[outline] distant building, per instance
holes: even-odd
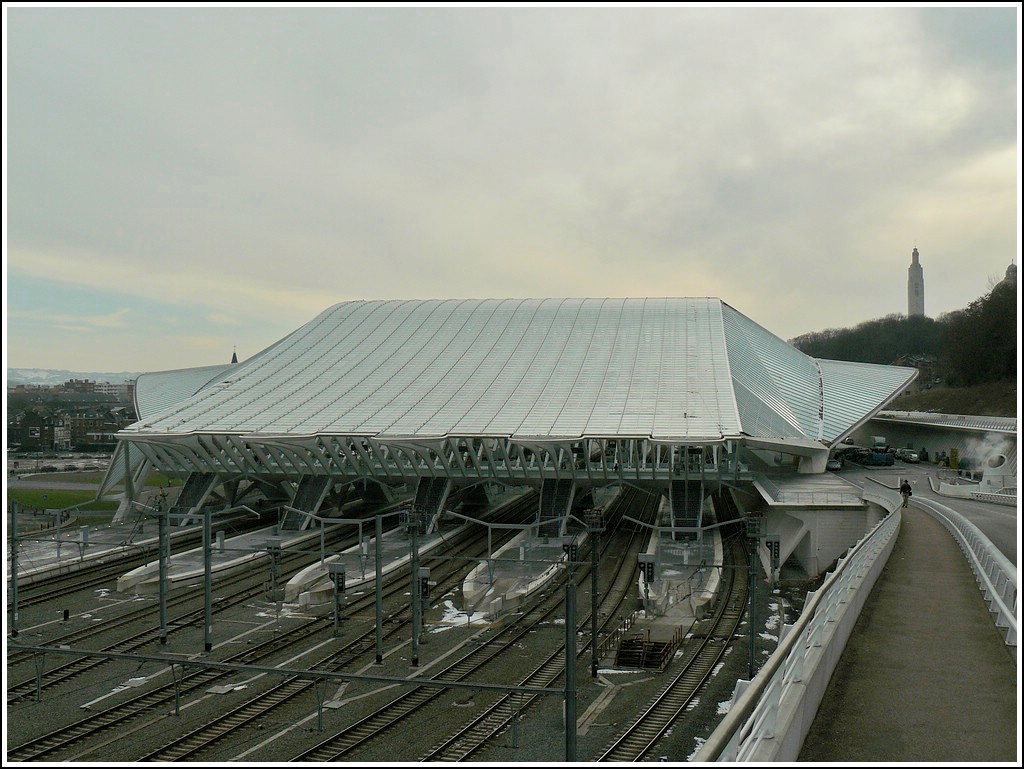
[[[923,269],[919,261],[919,253],[916,247],[912,250],[912,262],[908,270],[908,317],[917,316],[924,316],[924,290]]]
[[[913,367],[920,373],[909,388],[904,390],[904,394],[927,389],[931,389],[938,380],[938,359],[933,355],[911,354],[903,354],[891,364],[895,366]]]
[[[114,397],[118,401],[124,403],[130,403],[133,398],[135,381],[131,381],[114,383],[106,382],[97,382],[94,386],[94,392]]]

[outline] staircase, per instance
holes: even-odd
[[[538,536],[560,537],[561,518],[569,512],[575,489],[574,481],[570,479],[543,480],[541,491]]]
[[[670,502],[673,527],[682,527],[693,528],[694,532],[683,532],[675,531],[672,535],[674,540],[691,541],[698,539],[697,529],[701,527],[701,515],[703,499],[703,485],[701,481],[689,480],[672,480],[670,490]]]
[[[643,633],[638,633],[622,638],[617,650],[615,662],[615,668],[636,669],[664,670],[671,658],[677,645],[677,641],[649,641]]]

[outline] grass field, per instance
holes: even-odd
[[[111,513],[117,509],[119,502],[110,500],[102,500],[94,501],[95,492],[86,490],[55,488],[46,489],[30,489],[8,488],[7,493],[8,499],[17,502],[26,510],[39,509],[65,509],[79,505],[81,511],[102,511]]]
[[[938,387],[898,397],[885,408],[889,410],[906,411],[932,411],[945,414],[980,416],[1016,417],[1018,407],[1016,381],[984,384],[972,387],[958,388]]]
[[[106,514],[106,520],[119,507],[119,501],[107,499],[95,500],[96,493],[105,475],[102,471],[43,473],[33,475],[32,480],[36,482],[52,482],[53,485],[46,488],[7,488],[8,500],[18,502],[25,510],[44,509],[64,509],[75,507],[79,512],[79,519],[83,517],[82,513],[93,512],[99,513],[101,518]],[[173,478],[154,472],[146,478],[146,486],[157,488],[182,485],[180,479]],[[70,489],[62,486],[69,483],[94,485],[96,489]]]

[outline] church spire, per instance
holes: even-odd
[[[233,345],[233,352],[231,362],[233,364],[238,363],[237,354],[235,350],[235,347]]]

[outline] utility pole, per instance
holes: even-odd
[[[419,590],[418,543],[417,537],[419,525],[419,507],[413,506],[410,516],[411,552],[411,590],[413,621],[412,626],[412,647],[411,660],[413,668],[419,666],[419,641],[421,617],[421,606]]]
[[[383,661],[382,642],[382,615],[383,611],[382,600],[382,516],[378,514],[375,518],[375,595],[376,621],[375,632],[376,654],[375,664],[381,665]]]
[[[12,521],[11,526],[11,581],[12,611],[11,638],[17,638],[18,634],[18,551],[19,547],[18,528],[18,503],[14,502],[11,506]]]
[[[160,645],[167,645],[167,573],[170,555],[169,553],[168,520],[169,511],[164,511],[164,496],[163,491],[157,501],[156,511],[158,519],[158,553],[160,636]]]
[[[598,608],[599,604],[598,581],[599,534],[603,529],[603,516],[600,510],[590,510],[587,514],[587,525],[589,530],[591,543],[591,562],[592,568],[591,591],[592,596],[591,617],[591,672],[592,678],[596,678],[598,669]]]
[[[575,582],[571,577],[566,584],[565,661],[565,720],[566,762],[572,762],[576,760],[576,689],[575,673],[576,669],[576,627]]]
[[[750,553],[749,558],[749,586],[750,602],[748,623],[749,627],[749,646],[748,677],[751,681],[755,677],[757,625],[757,606],[756,601],[758,548],[762,532],[763,517],[759,515],[750,515],[747,519],[747,532]]]
[[[203,532],[202,536],[204,563],[204,648],[207,653],[212,650],[212,563],[211,540],[211,511],[205,507],[203,517]]]

